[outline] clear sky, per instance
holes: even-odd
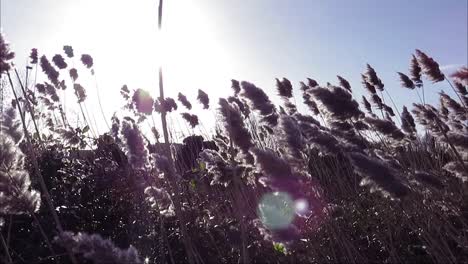
[[[396,71],[407,72],[410,57],[416,47],[421,49],[438,61],[444,72],[449,73],[457,67],[468,64],[468,0],[274,0],[165,0],[164,41],[157,34],[157,0],[1,0],[1,28],[17,54],[16,64],[23,67],[31,48],[35,48],[51,57],[62,50],[62,45],[72,45],[77,53],[89,53],[94,57],[99,88],[104,99],[104,108],[109,115],[120,107],[119,90],[123,84],[128,84],[130,88],[143,88],[157,93],[157,68],[160,63],[164,64],[167,95],[174,97],[180,91],[188,95],[193,104],[199,87],[204,90],[212,97],[212,105],[216,104],[216,97],[225,96],[230,92],[230,79],[248,80],[265,89],[271,96],[276,95],[274,78],[288,77],[298,88],[298,83],[308,77],[314,78],[322,84],[328,82],[337,83],[336,77],[337,73],[349,80],[359,101],[363,90],[360,83],[360,75],[368,62],[374,67],[398,105],[408,105],[417,100],[416,94],[400,87]],[[445,82],[432,86],[426,89],[430,102],[436,102],[436,94],[441,88],[450,93]],[[210,123],[213,119],[213,113],[198,110],[203,122]],[[92,97],[94,82],[89,82],[88,92]],[[296,100],[301,101],[300,93],[296,90]],[[90,104],[95,104],[94,98],[90,98]]]

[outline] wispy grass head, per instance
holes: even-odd
[[[231,82],[231,88],[233,89],[234,93],[235,97],[236,96],[240,93],[241,89],[239,81],[238,81],[234,79],[232,79]]]
[[[439,135],[448,131],[449,131],[449,127],[445,123],[441,121],[437,109],[429,105],[425,105],[414,103],[412,111],[419,123],[436,134]]]
[[[385,196],[389,196],[397,198],[401,198],[409,194],[410,190],[402,181],[402,178],[398,171],[397,171],[379,159],[369,157],[360,153],[352,152],[349,156],[355,172],[363,178],[361,185],[371,185],[371,191],[380,191]]]
[[[10,52],[9,45],[4,38],[3,34],[0,33],[0,77],[5,73],[9,71],[11,67],[11,63],[10,61],[15,57],[15,53],[11,51]]]
[[[366,123],[367,123],[377,131],[396,140],[402,140],[404,137],[404,135],[398,127],[396,127],[394,123],[390,121],[386,120],[378,119],[379,118],[366,117],[365,119]]]
[[[74,56],[74,51],[72,47],[73,46],[68,45],[64,45],[63,48],[63,49],[65,53],[68,58],[73,58]]]
[[[145,90],[141,89],[137,89],[134,93],[132,97],[132,102],[136,108],[138,112],[146,114],[151,114],[153,109],[154,100],[149,93]]]
[[[362,83],[365,89],[371,94],[375,94],[376,92],[376,90],[374,86],[370,83],[369,82],[367,79],[367,77],[363,74],[361,74]]]
[[[135,168],[141,169],[145,167],[148,161],[148,154],[142,134],[137,125],[133,120],[129,119],[122,120],[121,133],[126,142],[127,154],[130,164]]]
[[[56,54],[52,59],[52,60],[56,66],[60,69],[64,69],[68,66],[64,59],[60,54]]]
[[[403,106],[403,108],[401,116],[401,126],[403,131],[411,135],[415,134],[416,132],[416,125],[414,121],[414,119],[410,112],[408,111],[406,106]]]
[[[424,184],[429,185],[437,189],[442,189],[445,187],[441,179],[435,175],[432,174],[427,172],[421,171],[416,171],[413,176],[419,182]]]
[[[262,116],[263,121],[264,121],[273,127],[277,125],[278,121],[278,116],[276,113],[276,108],[271,102],[269,98],[262,89],[258,88],[253,84],[242,80],[241,85],[243,91],[242,95],[250,101],[254,109],[259,111]]]
[[[76,68],[73,68],[69,70],[69,74],[72,80],[75,81],[78,79],[78,73]]]
[[[119,248],[110,240],[102,238],[100,235],[96,234],[79,233],[75,234],[71,232],[65,231],[54,238],[54,241],[66,248],[70,248],[74,254],[80,254],[85,258],[96,264],[112,263],[117,264],[122,264],[133,263],[138,264],[142,263],[139,257],[137,250],[132,246],[125,250]]]
[[[59,79],[59,72],[54,68],[45,55],[42,55],[40,59],[40,65],[43,71],[47,76],[50,81],[55,85],[58,86],[59,84],[58,77]]]
[[[409,70],[411,79],[416,85],[417,86],[421,86],[422,84],[421,74],[422,70],[416,57],[417,56],[412,55],[412,60],[411,58]]]
[[[0,124],[1,125],[0,130],[2,134],[4,133],[12,139],[15,144],[19,142],[22,138],[23,137],[23,133],[21,128],[21,124],[17,119],[16,108],[11,107],[3,111],[2,116],[0,120],[2,121]]]
[[[288,153],[291,157],[298,158],[302,156],[302,152],[306,144],[306,142],[303,137],[297,121],[290,116],[286,115],[282,115],[280,119],[281,134],[281,139],[287,149]]]
[[[468,162],[464,161],[463,167],[460,162],[456,162],[452,161],[444,165],[443,169],[451,173],[456,177],[460,179],[464,182],[468,181],[468,174],[465,168],[468,167]]]
[[[424,74],[426,75],[428,79],[434,82],[439,82],[444,80],[445,76],[441,71],[437,62],[419,49],[416,49],[416,54],[419,64],[420,64]]]
[[[456,79],[460,82],[466,84],[464,85],[468,85],[468,67],[466,66],[464,66],[462,67],[452,74],[451,73],[451,77],[455,78]]]
[[[87,96],[86,95],[86,91],[82,85],[78,83],[74,83],[74,91],[76,96],[78,100],[78,103],[84,102],[85,101]]]
[[[338,75],[337,76],[337,77],[339,81],[340,86],[345,89],[351,92],[352,92],[351,87],[351,86],[347,80],[342,77]]]
[[[462,120],[466,120],[468,118],[468,114],[467,110],[456,101],[454,100],[448,95],[442,91],[438,94],[440,95],[441,102],[443,102],[448,108],[452,110],[453,114],[454,114]]]
[[[278,94],[283,98],[287,99],[292,97],[292,90],[293,90],[291,82],[288,79],[284,78],[280,81],[280,80],[276,78],[276,83]]]
[[[463,84],[457,81],[454,82],[455,86],[455,87],[458,93],[464,97],[467,97],[468,95],[468,89],[467,91],[468,83],[467,85],[463,85]]]
[[[290,194],[294,193],[299,190],[298,185],[300,184],[297,180],[297,176],[293,174],[293,170],[286,160],[283,159],[270,150],[263,150],[256,148],[252,149],[255,157],[255,163],[258,167],[258,171],[262,172],[266,177],[265,182],[275,189],[288,192]]]
[[[316,103],[307,92],[304,92],[303,95],[304,103],[311,111],[314,115],[319,115],[320,113],[319,109]]]
[[[307,77],[308,82],[308,86],[312,88],[316,87],[317,85],[318,87],[318,84],[314,79],[308,78]]]
[[[85,67],[86,66],[89,69],[93,67],[93,58],[88,54],[82,54],[81,59],[81,61]]]
[[[34,49],[31,49],[30,56],[29,55],[30,61],[30,63],[33,64],[37,64],[38,62],[38,50],[36,48],[32,48]]]
[[[178,108],[177,104],[174,99],[170,97],[166,97],[163,104],[166,111],[167,112],[171,112],[177,110]]]
[[[384,85],[381,80],[377,75],[377,74],[373,68],[368,64],[367,63],[366,75],[368,82],[372,85],[377,89],[381,91],[383,91],[384,87]]]
[[[220,107],[219,110],[223,118],[224,126],[230,137],[233,143],[240,148],[245,155],[249,155],[249,150],[253,145],[251,135],[245,127],[240,111],[234,107],[224,98],[220,98],[219,103]]]
[[[351,118],[357,118],[363,115],[359,108],[359,104],[353,99],[351,94],[345,90],[339,87],[331,86],[328,89],[320,87],[315,88],[309,91],[314,97],[318,101],[321,103],[321,104],[333,118],[344,120]]]
[[[382,104],[383,110],[388,114],[393,117],[395,116],[395,114],[392,108],[389,106],[385,104]]]
[[[39,210],[41,199],[40,194],[36,191],[31,189],[31,182],[29,177],[29,173],[25,170],[24,165],[25,156],[9,135],[5,133],[0,138],[0,213],[8,215],[30,214]]]
[[[243,99],[238,99],[240,98],[233,96],[231,96],[227,98],[228,102],[232,104],[232,103],[236,104],[239,109],[244,116],[245,118],[249,117],[250,113],[250,109],[248,105]]]
[[[184,107],[185,107],[189,110],[193,109],[191,104],[188,100],[186,96],[179,92],[178,95],[178,99]]]
[[[380,97],[379,97],[376,93],[371,95],[371,100],[373,103],[377,108],[378,109],[383,109],[383,103]]]
[[[208,94],[207,94],[203,91],[200,89],[199,88],[197,98],[202,105],[203,105],[203,109],[208,109],[209,107],[209,99]]]
[[[414,89],[415,87],[415,85],[411,79],[406,75],[400,72],[397,72],[399,76],[402,87],[410,89]]]
[[[181,113],[183,119],[187,121],[192,128],[195,128],[199,123],[199,121],[197,115],[192,114],[188,113]]]
[[[362,95],[362,103],[367,111],[369,112],[367,113],[373,113],[372,110],[371,104],[369,102],[364,95],[363,97]]]

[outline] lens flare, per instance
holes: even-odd
[[[296,199],[294,206],[295,204],[295,211],[298,215],[303,216],[309,213],[310,212],[309,205],[308,201],[305,199],[298,199],[297,201]]]
[[[262,222],[267,228],[272,229],[283,229],[288,227],[292,222],[294,218],[295,214],[295,204],[290,195],[284,192],[275,192],[273,193],[269,193],[264,195],[261,200],[258,206],[258,214]]]

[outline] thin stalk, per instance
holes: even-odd
[[[91,133],[93,134],[94,138],[97,138],[96,133],[95,134],[94,130],[88,121],[83,110],[82,104],[79,102],[78,102],[81,113],[84,119],[85,123],[90,129]]]
[[[424,104],[424,103],[417,89],[417,87],[415,90],[419,99],[422,104]]]
[[[7,246],[9,246],[11,235],[11,231],[13,223],[13,217],[11,214],[9,218],[9,223],[7,231]]]
[[[26,137],[28,146],[30,150],[31,159],[35,174],[35,175],[39,180],[40,186],[43,194],[56,225],[57,230],[61,233],[64,231],[61,223],[55,210],[55,207],[44,180],[40,172],[40,169],[37,160],[37,156],[34,148],[32,144],[32,140],[28,131],[26,125],[25,119],[19,103],[17,95],[12,82],[11,77],[8,71],[7,74],[12,90],[14,97],[18,104],[17,103],[20,116],[23,127],[24,133]],[[67,251],[70,258],[73,264],[79,264],[70,249],[67,247]]]
[[[33,110],[31,106],[28,98],[24,87],[20,79],[17,69],[15,69],[15,72],[17,77],[22,91],[25,99],[25,103],[31,116],[36,132],[38,135],[39,142],[43,145],[39,130],[36,122]]]
[[[26,69],[25,85],[26,88],[28,88],[28,81],[29,77],[28,79],[29,74],[28,76],[29,70],[29,66],[27,66]],[[15,70],[16,72],[16,69]]]
[[[29,214],[32,216],[38,227],[42,236],[43,236],[44,240],[50,251],[53,255],[56,255],[55,251],[54,251],[49,239],[48,238],[44,230],[43,229],[41,224],[35,214],[34,210],[29,209]],[[8,229],[7,242],[7,248],[9,244],[11,228],[12,216],[10,216],[10,224]],[[19,196],[20,192],[19,187],[13,184],[12,188],[13,186],[15,193],[15,194]],[[14,182],[14,181],[10,173],[7,172],[7,174],[12,182]],[[7,170],[6,165],[5,168]]]
[[[385,91],[392,103],[395,109],[396,110],[399,117],[399,119],[397,120],[401,126],[401,115],[398,109],[398,108],[395,103],[391,96],[387,90],[385,90]]]
[[[161,119],[163,131],[164,140],[166,144],[169,144],[168,132],[167,127],[166,112],[162,110],[161,115]],[[159,87],[160,99],[164,101],[164,95],[163,76],[163,72],[162,65],[160,65],[159,68],[159,76],[158,74],[159,80]],[[158,13],[158,31],[161,32],[162,24],[162,22],[163,0],[159,0]]]
[[[42,227],[42,226],[34,212],[31,212],[31,216],[32,215],[34,220],[38,226],[40,232],[46,244],[50,251],[53,255],[57,255],[56,254],[51,243],[46,234],[46,233]],[[55,261],[58,263],[58,260]]]
[[[423,102],[425,105],[425,98],[424,85],[421,85],[422,90]]]
[[[445,131],[442,130],[442,128],[438,122],[437,123],[442,132],[444,136],[447,141],[447,142],[454,153],[458,161],[466,173],[468,171],[465,165],[461,156],[452,143],[449,139]]]
[[[89,115],[88,109],[87,109],[85,101],[84,103],[83,101],[84,109],[88,118],[86,119],[88,119],[90,124],[91,124],[91,116],[92,118],[93,119],[95,128],[94,133],[99,136],[99,131],[96,120],[94,117],[94,114],[93,116]]]
[[[96,88],[96,90],[98,101],[99,107],[102,115],[104,119],[106,125],[108,129],[109,131],[110,129],[110,127],[107,121],[107,119],[104,113],[103,108],[101,102],[100,95],[98,87],[97,78],[95,73],[94,71],[94,76]]]
[[[9,264],[13,263],[10,253],[2,233],[0,231],[0,238],[3,249],[4,247],[5,254],[7,261],[8,264]]]
[[[454,92],[457,96],[464,107],[466,110],[467,108],[467,106],[462,99],[452,84],[449,80],[450,79],[446,78],[445,79],[449,84]]]

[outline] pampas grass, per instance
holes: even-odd
[[[420,50],[416,48],[416,56],[424,74],[425,74],[428,79],[435,83],[435,82],[439,82],[444,80],[445,79],[445,75],[440,71],[439,65],[434,59],[430,57]]]
[[[142,262],[136,249],[132,246],[124,250],[117,247],[112,241],[103,238],[97,234],[77,233],[75,234],[68,231],[60,234],[55,238],[55,242],[65,247],[71,248],[74,253],[82,255],[86,259],[93,261],[93,263],[98,264],[112,263],[121,264],[133,263],[137,264]]]
[[[276,79],[276,85],[278,93],[281,97],[286,98],[291,98],[292,96],[292,90],[293,90],[291,82],[288,79],[284,78],[280,81],[279,79]]]
[[[402,182],[402,178],[396,170],[390,167],[382,161],[375,158],[368,157],[360,153],[351,153],[350,156],[351,163],[353,164],[355,172],[363,178],[361,185],[371,185],[371,191],[380,191],[385,196],[389,196],[395,198],[401,198],[407,195],[410,191],[406,185]]]
[[[188,122],[191,127],[191,128],[195,128],[199,123],[198,116],[193,114],[187,113],[181,113],[181,115],[184,120]]]
[[[141,169],[145,167],[148,161],[148,152],[145,145],[142,135],[138,127],[134,121],[128,119],[124,119],[122,123],[121,132],[122,136],[125,140],[127,149],[127,154],[129,158],[129,162],[133,167]]]
[[[59,85],[58,77],[59,79],[59,72],[51,65],[49,61],[45,55],[42,55],[40,59],[40,65],[42,69],[42,70],[47,76],[50,82],[57,86]]]
[[[154,99],[152,98],[148,92],[142,89],[137,89],[134,93],[132,97],[132,101],[137,111],[141,113],[147,114],[151,114],[153,110]]]
[[[249,156],[249,149],[253,146],[251,137],[248,131],[244,125],[243,119],[239,110],[230,105],[226,99],[221,98],[219,101],[220,108],[219,109],[222,116],[225,128],[234,144],[239,147],[246,156]]]
[[[55,65],[56,66],[61,70],[67,68],[68,66],[64,59],[60,54],[56,54],[52,59],[52,60]]]
[[[186,96],[179,92],[178,94],[178,98],[179,102],[181,102],[182,105],[189,110],[193,109],[191,104],[188,100]]]
[[[48,80],[39,80],[35,90],[23,86],[23,95],[18,97],[11,81],[15,109],[4,111],[0,140],[1,210],[3,214],[21,213],[13,219],[5,218],[1,239],[6,259],[28,263],[55,261],[93,262],[206,263],[361,263],[466,262],[466,222],[463,216],[468,165],[466,111],[463,105],[441,91],[439,107],[423,103],[403,108],[400,127],[392,121],[399,108],[386,105],[383,95],[384,84],[375,70],[368,64],[362,77],[363,89],[370,94],[363,96],[361,106],[354,98],[362,88],[354,87],[340,75],[337,87],[325,81],[323,88],[312,78],[299,83],[306,108],[296,103],[293,97],[295,85],[286,78],[276,80],[281,105],[274,104],[265,91],[250,82],[233,80],[224,88],[232,93],[219,100],[215,134],[193,135],[178,143],[180,131],[170,128],[173,143],[160,143],[156,124],[152,118],[153,111],[183,118],[191,128],[185,129],[193,134],[201,119],[193,113],[185,112],[193,107],[186,96],[175,90],[178,102],[170,97],[153,99],[147,91],[123,87],[119,90],[125,102],[123,110],[112,117],[112,127],[103,134],[88,135],[89,126],[71,118],[62,124],[56,118],[56,113],[64,113],[61,96],[69,74],[80,106],[90,96],[84,88],[88,85],[75,68],[69,69],[75,56],[72,46],[64,46],[64,57],[56,55],[50,63],[45,55],[38,59],[37,49],[30,58],[41,64]],[[409,75],[398,72],[402,87],[413,90],[422,86],[421,72],[430,79],[438,79],[436,63],[428,56],[417,53],[411,61]],[[262,199],[268,195],[289,197],[281,208],[286,213],[292,212],[291,221],[279,229],[271,228],[262,216]],[[457,93],[463,99],[467,96],[465,72],[463,67],[453,76]],[[203,108],[208,110],[210,101],[207,94],[200,90],[197,98]],[[82,64],[93,70],[92,56],[82,55]],[[48,205],[51,215],[36,208],[41,198]],[[14,64],[2,54],[2,64],[8,66],[7,77]],[[27,127],[29,120],[38,121],[39,129]],[[382,111],[381,119],[372,112],[373,106]],[[53,246],[47,241],[57,234],[57,243]],[[21,192],[10,192],[13,185],[19,185]],[[49,250],[43,251],[42,241],[49,245]],[[15,121],[16,112],[21,117],[22,123]],[[59,245],[65,246],[69,254],[65,255]],[[22,124],[25,138],[18,129]],[[26,221],[31,215],[35,224]],[[41,197],[35,191],[40,185]]]
[[[237,96],[241,91],[241,89],[239,81],[238,81],[234,79],[232,79],[231,82],[231,88],[232,88],[234,92],[234,96]]]
[[[278,117],[275,106],[271,102],[269,98],[262,89],[258,88],[253,84],[245,81],[241,81],[241,86],[243,90],[242,96],[249,100],[253,109],[259,111],[263,121],[272,127],[276,126],[278,122]]]
[[[351,86],[347,80],[342,77],[338,75],[337,76],[337,77],[339,81],[340,86],[345,89],[351,92],[352,90],[351,91]]]
[[[406,106],[404,106],[403,109],[401,117],[402,130],[407,133],[411,135],[413,135],[417,132],[416,127],[416,123],[415,125],[414,119],[411,114],[408,110]]]
[[[411,79],[418,87],[422,86],[421,74],[422,70],[416,57],[417,56],[412,55],[410,62],[409,72],[410,72]]]
[[[363,115],[359,108],[359,104],[352,98],[351,94],[344,89],[339,87],[332,86],[329,88],[324,88],[318,87],[309,91],[313,96],[320,104],[327,113],[333,118],[341,120],[346,120],[352,118],[358,118]]]
[[[0,77],[5,73],[9,71],[11,67],[10,65],[10,61],[15,57],[15,53],[9,50],[9,45],[4,38],[4,37],[2,33],[0,33]]]
[[[5,215],[31,214],[38,211],[41,203],[41,199],[40,194],[36,191],[31,189],[31,183],[28,172],[24,168],[24,164],[25,156],[14,142],[12,138],[6,135],[2,135],[0,138],[0,147],[2,150],[0,153],[0,213]]]
[[[80,59],[82,63],[86,68],[91,69],[93,67],[94,61],[93,63],[93,58],[88,54],[82,54],[81,58]]]
[[[200,89],[199,88],[197,98],[202,105],[203,105],[203,109],[208,109],[209,107],[209,99],[208,94],[207,94],[203,91]]]
[[[400,80],[402,87],[410,89],[414,89],[415,87],[415,85],[411,79],[406,75],[400,72],[397,72],[400,78]]]
[[[74,56],[74,51],[72,46],[68,45],[64,45],[63,48],[64,52],[68,58],[73,58]]]

